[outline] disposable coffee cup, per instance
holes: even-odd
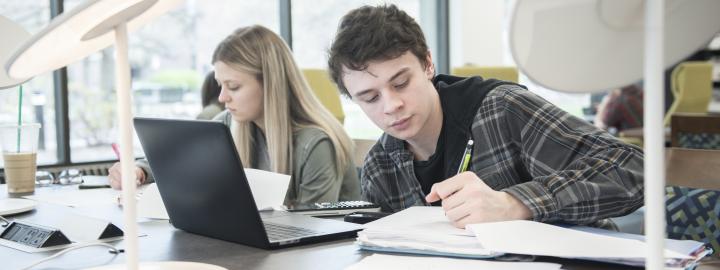
[[[18,125],[0,125],[0,143],[4,165],[4,176],[8,193],[12,194],[27,193],[32,193],[35,189],[35,179],[37,167],[37,148],[40,128],[40,124],[33,123]]]

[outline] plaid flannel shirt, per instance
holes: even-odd
[[[643,153],[639,148],[624,143],[584,121],[569,114],[529,91],[517,85],[506,84],[496,87],[488,93],[476,112],[470,130],[471,135],[475,142],[469,171],[474,171],[490,188],[507,192],[518,199],[529,208],[535,221],[551,222],[555,221],[579,224],[609,225],[601,219],[627,214],[643,205]],[[384,133],[366,156],[361,178],[361,188],[363,199],[381,205],[383,211],[396,212],[415,205],[429,205],[414,173],[413,154],[405,147],[404,142]]]

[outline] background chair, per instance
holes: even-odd
[[[664,124],[666,127],[671,126],[671,118],[674,113],[707,113],[712,96],[712,63],[701,61],[689,61],[678,64],[672,71],[670,82],[674,100],[670,107],[666,112],[664,118]],[[643,133],[642,127],[625,130],[619,133],[620,139],[629,143],[635,144],[642,147],[643,143],[642,139]]]
[[[363,166],[365,157],[371,148],[375,145],[377,141],[376,140],[360,139],[353,139],[353,141],[355,145],[355,150],[353,155],[353,159],[356,167],[362,168]]]
[[[671,75],[671,88],[674,98],[672,105],[665,114],[664,122],[667,127],[670,123],[671,115],[675,113],[707,113],[709,104],[712,96],[712,64],[708,62],[698,61],[690,61],[679,64],[673,71]]]
[[[316,96],[320,101],[338,120],[341,124],[344,123],[345,115],[341,104],[339,91],[331,80],[326,70],[322,69],[303,69],[302,71],[308,83],[314,92]]]
[[[366,156],[369,151],[375,144],[377,140],[359,139],[352,139],[355,146],[353,154],[353,159],[359,178],[361,177],[361,172],[364,164],[364,160]]]
[[[518,73],[517,68],[513,67],[503,67],[499,66],[495,67],[491,66],[465,66],[461,67],[456,67],[451,70],[451,75],[463,77],[480,76],[484,78],[491,78],[518,83]]]
[[[671,116],[671,146],[676,147],[699,149],[715,149],[720,150],[720,114],[704,114],[682,113],[676,113]]]

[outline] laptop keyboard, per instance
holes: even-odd
[[[294,239],[309,236],[321,234],[321,232],[303,228],[293,226],[278,224],[274,223],[264,222],[264,226],[269,239],[271,242],[275,242],[288,239]]]

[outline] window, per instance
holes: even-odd
[[[37,161],[39,165],[57,163],[57,148],[56,137],[53,80],[52,73],[48,72],[35,77],[23,84],[23,99],[22,114],[23,122],[33,122],[42,124],[39,138]],[[31,33],[35,33],[48,24],[50,17],[49,1],[2,0],[0,4],[0,14],[19,24]],[[16,123],[18,114],[18,87],[0,90],[0,123]],[[0,159],[0,168],[5,167]]]
[[[193,119],[202,110],[199,90],[206,73],[212,70],[211,57],[216,45],[236,28],[253,24],[263,25],[277,32],[279,27],[279,5],[277,1],[254,0],[250,1],[217,0],[211,1],[190,1],[183,6],[154,20],[129,35],[129,57],[131,69],[134,112],[135,116]],[[69,90],[69,105],[71,158],[72,162],[116,159],[109,145],[118,139],[116,117],[114,82],[114,53],[111,47],[84,59],[79,63],[68,66]],[[66,0],[66,11],[79,4],[80,0]],[[141,144],[135,139],[135,155],[142,155]]]
[[[425,32],[431,51],[435,51],[434,39],[435,16],[420,16],[426,14],[432,14],[433,8],[434,1],[410,0],[381,1],[365,0],[348,0],[344,1],[328,0],[316,0],[314,1],[292,1],[292,15],[293,49],[296,58],[301,68],[316,68],[327,69],[327,53],[335,34],[341,17],[351,10],[366,5],[394,4],[416,19]],[[350,100],[343,97],[341,101],[345,115],[345,129],[352,138],[376,139],[383,133],[362,111],[359,107]]]
[[[135,116],[183,118],[193,118],[201,111],[199,87],[205,74],[212,69],[210,59],[216,44],[238,27],[259,24],[279,33],[282,0],[271,1],[255,0],[219,0],[209,1],[187,0],[174,11],[155,19],[130,35],[129,53]],[[50,72],[37,76],[24,84],[23,118],[28,122],[38,122],[42,124],[37,162],[42,165],[63,165],[116,159],[109,145],[117,140],[116,101],[114,86],[114,53],[112,46],[67,66],[68,85],[56,85]],[[339,18],[350,10],[364,5],[395,4],[415,18],[423,29],[432,54],[438,56],[437,2],[433,0],[349,0],[345,1],[320,0],[316,1],[290,1],[294,39],[293,47],[300,66],[304,68],[326,68],[326,51],[334,35]],[[85,1],[81,0],[46,0],[38,1],[0,0],[0,14],[19,23],[34,34],[49,24],[52,8],[49,3],[59,3],[64,11],[69,12]],[[381,132],[352,101],[342,99],[346,115],[346,129],[353,138],[377,138]],[[0,91],[0,122],[15,122],[17,118],[17,90]],[[57,119],[63,119],[64,115],[56,115],[55,88],[68,89],[68,106],[67,110],[69,138],[61,138],[66,129],[56,126]],[[136,155],[142,156],[140,144],[135,143]],[[69,148],[69,161],[64,151],[57,150]]]

